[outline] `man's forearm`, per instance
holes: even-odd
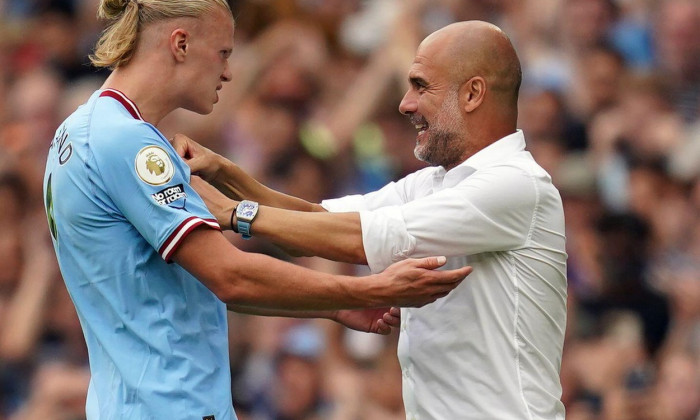
[[[361,225],[359,213],[336,213],[305,210],[290,210],[261,204],[250,228],[252,235],[266,238],[287,250],[294,250],[293,255],[318,256],[332,260],[359,264],[366,264]],[[222,227],[231,229],[238,223],[234,214],[238,203],[227,198],[213,187],[197,177],[192,177],[191,184],[201,196],[214,216]],[[264,189],[273,191],[259,184],[258,188],[251,183],[245,183],[253,187],[249,189],[235,189],[244,192]],[[254,200],[260,199],[261,195],[254,192],[249,197]]]
[[[252,235],[266,238],[277,244],[286,250],[293,250],[292,255],[317,256],[333,260],[358,264],[366,264],[361,225],[359,213],[334,213],[328,212],[320,206],[272,190],[257,182],[235,165],[229,162],[225,169],[219,169],[217,175],[213,177],[219,188],[208,184],[197,177],[191,177],[191,186],[195,188],[219,223],[223,227],[231,229],[238,223],[233,214],[238,204],[235,200],[243,197],[261,204],[250,228]],[[234,201],[223,195],[222,190],[227,191]],[[315,205],[321,210],[316,211]]]
[[[268,239],[284,248],[298,250],[305,256],[317,256],[336,261],[367,265],[367,260],[363,243],[360,217],[359,213],[302,212],[262,206],[251,228],[252,234]]]
[[[320,205],[276,191],[262,184],[249,175],[239,167],[222,157],[221,169],[217,177],[211,181],[214,186],[225,195],[235,200],[251,200],[267,206],[291,210],[308,212],[315,211],[325,211]]]
[[[385,291],[376,287],[373,278],[368,277],[358,278],[317,272],[277,260],[261,254],[242,252],[231,245],[220,233],[200,228],[191,232],[175,252],[173,259],[206,285],[211,290],[226,304],[245,307],[255,307],[269,315],[293,311],[330,311],[342,308],[358,308],[378,306],[385,306],[383,300]]]
[[[278,317],[309,318],[317,318],[334,319],[338,311],[332,310],[300,311],[262,308],[253,306],[249,306],[234,304],[227,304],[227,309],[230,311],[251,315]]]

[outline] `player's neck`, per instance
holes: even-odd
[[[167,87],[158,85],[167,78],[155,77],[147,72],[138,71],[135,66],[128,65],[122,68],[115,69],[102,86],[102,89],[112,88],[121,92],[136,104],[144,120],[156,126],[164,117],[175,109],[173,105],[174,101],[169,98]]]

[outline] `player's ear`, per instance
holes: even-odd
[[[170,39],[170,46],[171,52],[177,63],[178,62],[184,62],[188,50],[189,34],[185,29],[179,28],[174,30],[171,34]]]

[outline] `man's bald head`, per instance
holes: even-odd
[[[428,36],[420,45],[408,73],[409,87],[399,106],[399,111],[408,116],[418,131],[414,152],[417,158],[433,165],[439,165],[449,170],[490,144],[516,131],[518,112],[517,101],[521,78],[520,64],[514,49],[507,36],[496,26],[482,21],[469,21],[452,24]]]
[[[506,105],[516,106],[518,93],[522,78],[521,66],[514,48],[508,37],[501,29],[494,25],[483,21],[466,21],[451,24],[429,35],[421,44],[419,48],[419,53],[432,56],[435,63],[439,63],[453,83],[459,86],[473,77],[480,76],[485,79],[490,90]]]

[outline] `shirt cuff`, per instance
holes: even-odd
[[[178,226],[169,236],[160,248],[158,252],[165,261],[169,263],[171,262],[171,257],[187,235],[195,229],[196,227],[204,224],[212,228],[221,231],[220,226],[216,220],[208,219],[203,219],[194,216],[186,219],[178,225]]]
[[[361,211],[360,215],[364,248],[370,270],[374,273],[381,272],[394,263],[410,257],[416,246],[416,239],[408,233],[401,209],[397,206],[391,206],[372,211]]]

